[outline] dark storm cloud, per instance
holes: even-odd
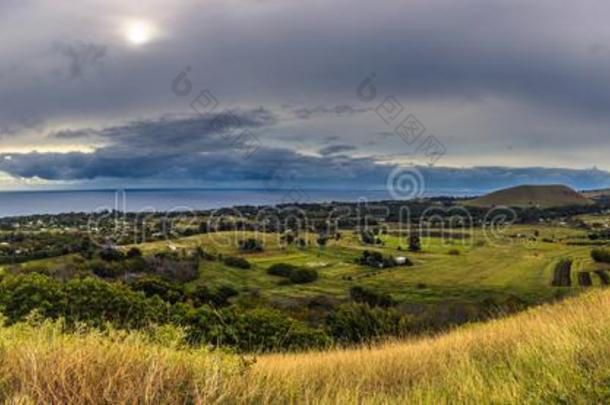
[[[319,150],[318,152],[319,154],[324,156],[356,150],[357,148],[352,145],[330,145]]]
[[[271,126],[277,121],[273,113],[263,108],[245,111],[228,110],[220,114],[207,114],[184,118],[165,116],[158,119],[140,120],[123,125],[100,129],[64,130],[49,134],[49,138],[66,139],[73,140],[94,138],[99,141],[110,143],[106,149],[121,155],[132,153],[167,153],[168,151],[189,153],[194,151],[202,152],[229,145],[222,135],[234,131],[245,129],[255,130]],[[229,120],[223,119],[230,116]]]
[[[335,170],[347,162],[351,171],[342,174],[349,176],[364,176],[368,178],[380,173],[371,159],[325,158],[307,157],[288,149],[282,149],[264,144],[264,133],[277,122],[274,115],[265,109],[259,108],[253,110],[229,113],[235,118],[230,122],[239,124],[216,126],[218,115],[209,115],[185,118],[168,118],[133,122],[126,125],[96,130],[89,129],[57,132],[52,137],[64,139],[94,138],[106,144],[93,152],[6,154],[0,160],[0,170],[19,177],[37,177],[49,180],[79,180],[105,177],[128,178],[151,177],[186,179],[198,178],[217,181],[238,180],[264,180],[278,170],[289,170],[311,180],[321,173]],[[245,158],[241,146],[230,140],[245,130],[254,132],[262,140],[256,151]],[[336,151],[346,150],[345,145]]]
[[[34,116],[14,116],[12,120],[8,123],[4,124],[0,123],[0,138],[6,139],[6,137],[18,135],[21,132],[25,130],[30,130],[40,128],[45,124],[42,118]]]
[[[297,118],[306,119],[323,116],[346,116],[369,112],[372,110],[371,108],[355,107],[348,105],[338,105],[330,107],[326,106],[304,107],[293,108],[292,112]]]
[[[0,170],[18,177],[60,181],[89,180],[105,178],[128,179],[154,178],[175,186],[182,181],[197,179],[215,183],[240,182],[271,188],[318,187],[330,186],[383,189],[394,165],[382,165],[370,158],[352,158],[341,153],[356,149],[350,145],[335,144],[322,149],[319,156],[302,155],[290,149],[273,147],[262,142],[256,152],[245,158],[240,149],[227,140],[226,133],[241,130],[255,131],[263,141],[265,133],[277,124],[276,117],[268,111],[261,108],[233,113],[240,127],[214,127],[214,115],[183,118],[166,117],[158,120],[137,121],[124,125],[97,130],[87,129],[56,133],[54,137],[73,139],[93,137],[106,143],[93,152],[0,154]],[[462,169],[439,167],[419,167],[427,192],[434,194],[458,192],[474,194],[519,184],[539,184],[560,183],[581,189],[600,188],[610,184],[610,173],[599,170],[579,170],[536,168],[480,167]]]
[[[92,152],[0,154],[0,170],[17,177],[59,181],[71,181],[105,179],[157,179],[174,186],[182,181],[198,180],[215,183],[239,182],[272,188],[313,187],[347,187],[384,189],[390,172],[396,165],[383,165],[370,158],[357,158],[346,156],[343,152],[355,150],[355,146],[344,144],[330,145],[319,151],[319,156],[303,155],[292,150],[265,144],[265,133],[278,124],[277,117],[266,109],[258,108],[232,112],[236,126],[214,126],[218,116],[210,115],[177,118],[167,117],[156,120],[144,120],[102,129],[84,129],[54,133],[52,137],[64,139],[95,139],[105,144]],[[536,168],[480,167],[462,169],[439,167],[419,167],[428,193],[437,194],[457,192],[474,194],[519,184],[537,184],[560,183],[581,189],[600,188],[610,184],[610,173],[599,170],[579,170]],[[255,152],[245,157],[239,146],[229,141],[227,135],[246,130],[255,132],[262,141]]]

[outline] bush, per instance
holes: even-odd
[[[417,235],[411,235],[408,240],[409,246],[409,251],[414,252],[420,252],[421,250],[421,241],[419,236]]]
[[[125,254],[121,251],[115,248],[109,247],[110,248],[105,248],[100,251],[98,255],[102,260],[107,261],[120,261],[125,259]]]
[[[362,303],[367,304],[372,307],[380,306],[381,307],[389,307],[395,305],[396,303],[393,298],[389,294],[385,293],[378,293],[368,288],[363,287],[359,286],[353,286],[349,291],[350,298],[354,301],[358,303]]]
[[[128,259],[132,259],[138,257],[142,257],[142,253],[140,249],[136,247],[131,247],[126,254],[126,256]]]
[[[387,268],[396,266],[395,258],[389,257],[385,257],[379,252],[375,251],[371,251],[365,250],[362,255],[357,261],[359,264],[364,265],[371,267],[378,268]],[[405,265],[412,265],[411,261],[407,259]]]
[[[286,277],[286,278],[290,276],[291,272],[297,269],[297,267],[293,265],[284,263],[277,263],[270,266],[267,270],[267,274],[275,276]]]
[[[183,315],[179,315],[187,329],[189,342],[198,345],[206,343],[216,345],[230,346],[244,352],[264,352],[284,350],[295,350],[313,348],[323,348],[329,345],[332,340],[321,330],[311,328],[277,310],[262,308],[241,312],[234,308],[226,308],[220,311],[213,310],[206,306],[193,310],[189,310]]]
[[[235,339],[234,345],[241,350],[249,352],[258,352],[284,350],[301,350],[309,348],[321,348],[329,344],[330,340],[323,331],[311,328],[296,320],[276,310],[260,308],[244,312],[236,316],[236,321],[232,328]]]
[[[239,241],[239,249],[244,252],[262,252],[263,250],[263,243],[259,240],[251,238],[245,240]]]
[[[123,274],[124,274],[124,270],[120,264],[115,262],[109,262],[98,259],[93,259],[89,264],[91,271],[97,276],[103,278],[115,278]]]
[[[403,316],[393,309],[373,308],[366,304],[344,304],[327,316],[325,324],[329,335],[334,338],[339,342],[346,343],[361,343],[374,341],[385,336],[401,336],[405,335],[409,332],[411,319]]]
[[[223,285],[218,288],[212,300],[212,304],[216,306],[225,306],[229,305],[229,298],[233,297],[238,295],[238,291],[234,287],[227,285]]]
[[[65,317],[70,322],[83,322],[96,327],[102,327],[108,322],[120,328],[141,328],[160,321],[166,310],[165,304],[158,297],[148,298],[141,293],[132,290],[123,284],[111,283],[92,278],[74,279],[65,284],[64,289],[68,300]]]
[[[144,277],[140,277],[128,285],[133,290],[142,292],[145,296],[150,297],[157,296],[163,300],[171,303],[175,303],[184,299],[183,289],[178,285],[164,280],[154,276],[148,276]]]
[[[224,285],[213,291],[205,285],[198,285],[189,295],[193,302],[197,306],[210,305],[214,307],[223,307],[229,305],[229,298],[238,295],[238,291],[230,286]]]
[[[232,267],[243,269],[249,269],[251,268],[251,264],[245,258],[229,256],[224,259],[224,263],[229,266]]]
[[[606,263],[610,263],[610,251],[606,249],[593,249],[591,252],[591,256],[594,261],[599,262]]]
[[[290,281],[296,284],[300,284],[309,283],[315,281],[318,277],[318,273],[315,269],[297,268],[290,273],[289,276]]]
[[[382,241],[377,237],[376,237],[374,233],[370,231],[364,231],[360,233],[360,238],[363,244],[373,245],[377,244],[381,244]]]
[[[282,263],[278,263],[271,266],[267,269],[267,273],[271,275],[276,276],[283,277],[289,279],[292,283],[299,284],[312,282],[318,279],[318,272],[314,269],[299,268],[295,266],[288,264]]]
[[[159,321],[162,317],[166,310],[164,303],[157,298],[153,299],[146,298],[142,293],[136,292],[121,284],[108,282],[90,277],[82,279],[74,279],[64,284],[44,275],[34,273],[5,278],[0,284],[0,304],[3,308],[4,313],[11,323],[24,320],[31,311],[36,310],[47,318],[55,318],[64,317],[69,323],[82,322],[97,327],[104,327],[107,322],[122,328],[140,328]]]
[[[32,310],[37,310],[45,317],[54,318],[62,315],[65,311],[67,303],[67,298],[62,283],[50,277],[37,273],[31,273],[29,274],[6,277],[0,284],[0,303],[3,312],[8,318],[9,322],[16,322],[24,319]]]

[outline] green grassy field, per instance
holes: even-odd
[[[247,270],[229,267],[220,261],[201,261],[199,270],[201,276],[190,285],[201,283],[210,286],[229,285],[243,292],[255,292],[264,298],[281,299],[299,299],[323,295],[339,299],[346,299],[349,288],[356,285],[371,287],[378,291],[391,294],[394,299],[408,303],[436,303],[454,300],[467,301],[480,301],[487,298],[514,296],[531,303],[547,301],[555,296],[580,292],[575,274],[579,271],[591,271],[609,267],[591,261],[586,231],[562,226],[541,225],[533,226],[511,226],[495,236],[481,229],[453,231],[466,236],[462,238],[438,237],[438,232],[432,237],[422,236],[422,251],[417,253],[408,252],[406,235],[389,224],[387,233],[381,236],[383,246],[364,245],[353,231],[343,231],[341,240],[330,240],[325,248],[315,246],[315,234],[300,235],[308,240],[309,247],[283,246],[280,242],[280,235],[272,233],[226,232],[204,234],[168,241],[145,243],[137,246],[147,255],[162,251],[202,248],[209,252],[243,257],[252,263],[252,268]],[[316,269],[320,278],[311,284],[285,284],[280,278],[266,274],[267,268],[276,263],[285,263]],[[375,269],[357,264],[356,260],[364,250],[375,250],[390,256],[407,256],[415,265],[383,269]],[[572,287],[552,287],[551,282],[555,265],[560,259],[573,259]],[[238,251],[238,241],[247,238],[257,238],[264,242],[265,250],[259,253],[245,253]],[[71,260],[78,260],[77,256],[73,255],[24,263],[22,267],[42,266],[55,267],[64,265]],[[600,286],[599,277],[592,275],[593,287]]]
[[[422,252],[408,252],[406,237],[390,227],[388,233],[382,236],[383,246],[364,245],[352,231],[343,231],[340,241],[330,240],[325,248],[316,247],[314,234],[305,235],[311,245],[303,249],[293,246],[281,246],[279,234],[257,234],[249,232],[226,232],[199,235],[177,240],[150,243],[139,245],[146,255],[171,248],[179,250],[201,247],[210,252],[246,257],[254,266],[247,270],[232,268],[216,261],[201,261],[200,278],[194,282],[213,286],[227,284],[241,291],[254,291],[267,298],[292,298],[296,299],[324,294],[340,299],[345,298],[349,288],[355,285],[368,286],[390,294],[397,300],[407,302],[437,302],[455,299],[464,300],[481,300],[488,297],[512,295],[531,302],[545,301],[560,293],[564,294],[578,291],[575,271],[584,270],[589,271],[604,267],[592,262],[589,256],[591,247],[586,245],[574,245],[570,243],[587,243],[585,231],[566,227],[542,226],[514,226],[493,237],[479,228],[468,232],[466,239],[422,237]],[[267,274],[266,269],[274,263],[285,263],[317,269],[320,276],[314,283],[298,285],[281,283],[281,279]],[[415,266],[377,269],[359,265],[355,262],[364,250],[376,250],[390,256],[408,256]],[[573,288],[551,287],[551,281],[556,263],[565,257],[574,260],[572,279]],[[237,247],[238,241],[251,237],[261,239],[265,245],[264,252],[244,254]],[[594,286],[599,284],[598,278],[593,276]],[[450,250],[457,250],[459,254],[449,254]],[[536,240],[530,239],[536,233]]]

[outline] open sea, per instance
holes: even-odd
[[[175,210],[193,210],[210,209],[243,205],[273,205],[287,203],[329,202],[334,201],[351,202],[363,199],[370,201],[388,200],[393,199],[386,190],[370,191],[342,190],[245,190],[207,189],[145,189],[119,191],[113,190],[46,191],[36,191],[0,192],[0,217],[28,215],[33,214],[53,214],[75,212],[93,212],[108,209],[114,209],[126,212],[161,212]]]

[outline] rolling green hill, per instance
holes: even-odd
[[[564,185],[522,185],[496,191],[481,197],[465,202],[466,205],[481,207],[508,206],[515,207],[539,207],[543,208],[568,206],[577,205],[588,205],[593,203],[590,199],[570,188]]]

